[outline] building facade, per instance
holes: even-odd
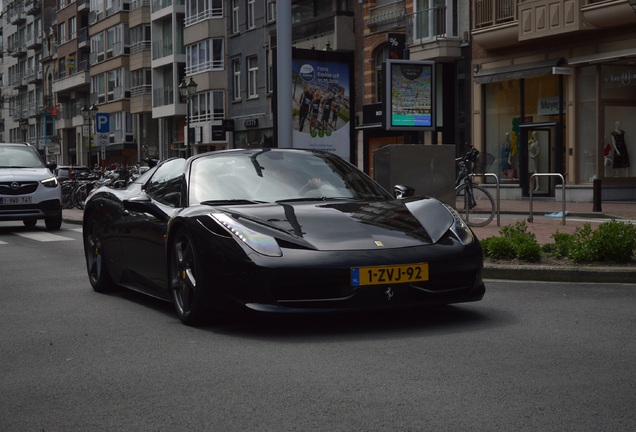
[[[629,0],[602,1],[596,0],[563,1],[539,0],[518,2],[511,0],[473,0],[472,48],[473,98],[472,113],[473,141],[478,148],[496,157],[493,169],[509,187],[503,188],[504,196],[518,197],[528,195],[531,188],[534,195],[554,196],[562,182],[560,176],[565,180],[568,200],[585,202],[594,200],[594,181],[598,180],[602,186],[603,199],[635,199],[636,169],[633,165],[633,156],[636,151],[636,127],[631,119],[636,108],[636,8]]]

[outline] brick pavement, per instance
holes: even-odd
[[[533,222],[529,222],[530,206],[528,200],[502,200],[500,204],[501,214],[499,227],[496,218],[487,226],[474,228],[476,234],[479,239],[499,235],[501,227],[521,221],[526,221],[529,231],[534,233],[540,244],[552,242],[552,234],[556,232],[567,233],[574,233],[576,229],[588,223],[594,228],[609,218],[615,218],[619,220],[625,220],[636,221],[636,202],[606,202],[601,204],[601,212],[594,212],[592,203],[584,203],[566,202],[565,226],[561,216],[562,208],[562,202],[552,200],[534,200],[533,205]],[[548,217],[544,215],[558,213],[560,217]],[[581,217],[584,220],[576,220]]]

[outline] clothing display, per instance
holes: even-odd
[[[629,156],[627,146],[625,140],[625,132],[622,130],[616,130],[611,133],[614,142],[614,146],[615,150],[613,156],[612,164],[612,168],[616,169],[619,168],[626,168],[630,167]]]

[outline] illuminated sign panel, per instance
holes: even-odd
[[[434,68],[435,62],[399,60],[387,60],[385,67],[386,79],[385,110],[385,129],[390,130],[432,130],[435,124],[434,119],[434,91],[435,85]]]

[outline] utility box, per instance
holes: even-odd
[[[451,206],[455,207],[455,179],[456,175],[455,156],[455,145],[411,145],[405,144],[403,145],[389,145],[376,150],[373,154],[373,170],[375,180],[393,194],[395,184],[407,185],[415,189],[415,194],[419,196],[431,196]]]

